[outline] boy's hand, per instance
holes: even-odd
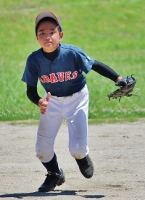
[[[47,95],[45,98],[41,98],[38,103],[38,105],[40,108],[40,112],[41,114],[45,114],[47,110],[48,102],[51,96],[51,94],[49,91]]]

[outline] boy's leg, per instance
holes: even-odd
[[[57,157],[55,153],[54,152],[54,156],[51,161],[50,161],[46,163],[42,162],[42,163],[46,169],[48,173],[55,173],[59,174],[60,172],[60,170],[58,166]]]
[[[85,86],[81,91],[73,95],[72,95],[71,99],[67,99],[66,104],[66,110],[65,115],[67,119],[69,132],[69,149],[71,154],[76,160],[80,170],[83,175],[87,178],[91,178],[93,175],[94,169],[93,164],[88,154],[89,153],[89,149],[87,145],[88,129],[88,112],[89,98],[87,86]],[[67,107],[69,107],[69,110],[67,110]]]
[[[37,134],[36,149],[36,154],[37,156],[40,160],[47,170],[48,173],[46,178],[43,184],[40,186],[39,191],[42,192],[46,192],[54,189],[56,185],[61,185],[65,180],[64,175],[62,169],[59,169],[57,160],[56,156],[54,152],[54,142],[58,131],[61,125],[62,121],[62,117],[61,115],[59,102],[55,97],[51,96],[48,106],[46,114],[41,115],[40,118]]]

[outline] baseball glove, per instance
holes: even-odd
[[[134,96],[136,96],[136,94],[130,94],[133,90],[135,86],[136,82],[135,78],[131,75],[121,79],[122,80],[117,81],[115,85],[120,87],[118,88],[120,89],[118,89],[111,93],[107,95],[110,101],[111,97],[113,99],[117,99],[118,97],[120,102],[121,97],[125,96],[129,97]]]

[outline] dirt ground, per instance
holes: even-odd
[[[35,142],[37,129],[37,125],[25,125],[20,123],[13,125],[7,122],[7,123],[0,122],[0,198],[5,200],[9,199],[11,200],[15,199],[32,200],[46,199],[55,200],[80,200],[84,199],[89,200],[99,199],[106,200],[145,200],[145,119],[134,123],[112,124],[90,125],[89,128],[89,134],[88,143],[90,150],[90,155],[94,164],[95,170],[94,176],[90,179],[86,179],[82,176],[74,159],[70,155],[68,149],[68,136],[67,127],[65,123],[62,125],[57,137],[55,147],[58,158],[59,164],[65,173],[66,181],[62,186],[56,187],[54,191],[47,193],[41,193],[37,192],[38,187],[41,185],[45,178],[46,171],[35,155]]]

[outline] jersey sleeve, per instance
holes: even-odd
[[[77,48],[76,56],[77,60],[77,66],[78,70],[81,70],[87,74],[91,69],[93,64],[94,64],[95,60],[89,57],[86,53],[81,50],[82,49]]]
[[[37,68],[35,64],[31,58],[30,56],[29,56],[26,62],[26,66],[22,77],[22,81],[26,83],[28,85],[33,86],[37,86],[38,80],[38,73]]]

